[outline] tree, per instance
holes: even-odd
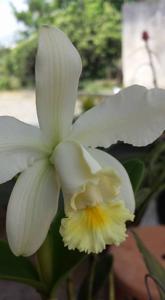
[[[52,13],[52,9],[54,10],[53,2],[51,3],[50,1],[46,0],[26,0],[27,9],[25,10],[20,11],[16,9],[14,5],[12,5],[13,12],[18,22],[22,22],[25,27],[24,31],[22,33],[24,38],[25,36],[30,36],[32,32],[38,30],[39,26],[48,22],[52,22],[52,16],[51,18]]]
[[[120,58],[121,50],[121,16],[119,12],[115,9],[113,5],[109,4],[108,1],[94,0],[96,1],[88,0],[83,0],[80,6],[80,1],[72,1],[68,7],[64,10],[59,11],[55,18],[54,23],[56,25],[67,33],[70,38],[78,49],[83,59],[83,64],[84,68],[83,75],[85,78],[90,77],[104,77],[109,72],[109,68],[114,69],[116,61]]]
[[[56,0],[26,0],[27,8],[29,8],[21,12],[13,8],[16,17],[18,21],[23,23],[25,28],[23,35],[16,48],[12,50],[6,62],[6,68],[8,71],[12,69],[12,76],[20,80],[19,81],[22,86],[27,86],[33,82],[34,82],[34,62],[36,53],[37,41],[37,32],[39,27],[43,24],[48,24],[57,26],[67,34],[78,49],[83,60],[83,72],[82,76],[84,79],[93,78],[103,78],[110,74],[116,77],[117,69],[117,63],[120,58],[121,46],[121,14],[110,1],[96,0],[64,0],[60,1]]]

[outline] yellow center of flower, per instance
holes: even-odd
[[[79,192],[75,193],[71,200],[71,206],[67,213],[66,218],[62,219],[60,231],[65,245],[70,249],[77,249],[80,251],[84,251],[88,253],[98,253],[105,249],[106,245],[113,245],[111,244],[119,245],[126,237],[126,226],[125,224],[127,220],[133,220],[134,217],[132,213],[125,207],[124,202],[119,200],[120,192],[119,188],[120,182],[115,173],[105,171],[107,172],[100,172],[96,174],[97,178],[94,178],[94,183],[90,182],[86,183]]]
[[[86,207],[88,208],[84,209],[84,212],[86,216],[86,222],[88,227],[92,229],[93,228],[97,229],[98,228],[104,226],[108,220],[107,219],[107,215],[103,209],[102,210],[101,206],[97,206],[95,207]]]

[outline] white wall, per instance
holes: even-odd
[[[144,40],[142,38],[142,32],[146,30],[149,34],[150,38],[148,42],[150,48],[152,52],[152,57],[155,68],[158,85],[160,87],[165,88],[165,0],[161,0],[157,1],[148,0],[148,1],[136,3],[128,3],[123,6],[123,48],[122,55],[123,67],[124,85],[127,86],[134,84],[141,84],[147,87],[153,87],[153,76],[149,62],[149,60],[145,46]]]

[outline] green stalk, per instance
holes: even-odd
[[[92,300],[93,298],[93,288],[95,273],[96,264],[97,260],[97,256],[95,255],[91,256],[92,259],[90,273],[89,280],[88,291],[87,300]]]
[[[67,281],[67,296],[68,300],[76,300],[74,287],[73,280],[71,276],[68,276]]]

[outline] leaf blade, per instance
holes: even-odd
[[[37,271],[36,270],[32,264],[27,258],[23,257],[16,257],[11,251],[6,241],[0,241],[0,279],[5,280],[13,280],[15,281],[24,283],[34,287],[35,288],[39,291],[45,292],[46,290],[45,286],[40,282]]]
[[[132,232],[138,248],[144,260],[146,266],[148,270],[150,275],[158,281],[156,282],[160,282],[161,286],[165,287],[165,270],[157,260],[144,245],[142,241],[139,237],[136,232],[132,230]],[[162,300],[165,299],[165,294],[159,287],[160,295]]]
[[[140,186],[144,177],[144,173],[145,169],[144,163],[141,160],[137,159],[133,159],[126,161],[124,164],[124,166],[129,176],[130,180],[131,181],[134,192],[136,193]]]

